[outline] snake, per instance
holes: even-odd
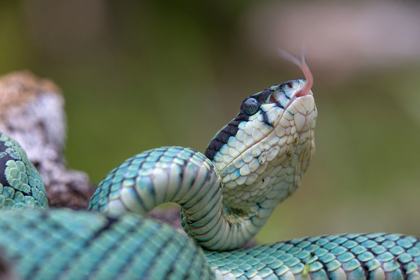
[[[263,226],[277,205],[296,191],[315,151],[315,125],[318,114],[312,89],[313,79],[304,55],[299,58],[282,53],[300,67],[305,77],[274,85],[248,97],[243,101],[237,116],[221,129],[210,142],[204,154],[189,148],[179,147],[163,147],[142,152],[128,159],[108,173],[95,190],[87,210],[74,210],[62,208],[49,208],[45,187],[39,174],[17,142],[5,134],[0,134],[0,254],[5,263],[3,268],[10,271],[11,279],[267,279],[298,279],[420,279],[420,241],[417,237],[398,234],[373,233],[327,235],[300,238],[269,244],[243,248],[244,244],[255,236]],[[181,206],[181,222],[186,234],[144,215],[164,202],[175,202]]]

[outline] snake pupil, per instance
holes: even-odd
[[[258,110],[260,106],[258,101],[255,98],[251,97],[247,99],[246,99],[243,104],[243,111],[249,116],[250,116],[256,113]]]

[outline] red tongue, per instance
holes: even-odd
[[[306,50],[304,46],[302,52],[301,56],[301,60],[294,56],[288,52],[278,47],[278,51],[281,56],[286,59],[299,66],[299,67],[302,71],[304,74],[306,81],[305,85],[304,86],[301,90],[301,91],[294,96],[298,97],[303,96],[308,94],[313,84],[313,77],[308,65],[307,66],[306,59]]]

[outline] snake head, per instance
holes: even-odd
[[[240,112],[236,117],[217,133],[210,143],[205,153],[208,158],[213,161],[215,168],[220,175],[223,187],[225,205],[242,209],[252,207],[257,203],[267,200],[267,197],[275,197],[280,201],[292,193],[299,186],[301,174],[305,171],[314,152],[314,131],[317,114],[314,97],[311,90],[313,79],[303,55],[301,62],[297,58],[291,59],[300,66],[306,78],[293,80],[274,85],[245,99],[240,106]]]

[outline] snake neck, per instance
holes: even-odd
[[[184,229],[192,237],[203,247],[214,250],[228,250],[238,248],[257,234],[268,219],[277,205],[295,191],[300,184],[301,178],[314,152],[314,126],[308,126],[307,130],[293,133],[290,129],[290,134],[284,136],[285,140],[279,139],[280,144],[269,145],[268,141],[275,137],[270,134],[259,142],[259,146],[254,146],[248,154],[253,154],[258,148],[258,155],[253,157],[259,159],[257,167],[241,178],[239,169],[232,168],[237,161],[233,160],[228,164],[221,164],[216,160],[224,157],[215,157],[212,167],[216,170],[210,176],[209,186],[202,190],[203,195],[197,195],[195,199],[191,199],[185,204],[179,203],[183,205],[181,217]],[[252,169],[252,163],[245,163],[244,159],[238,159],[246,164]],[[276,136],[276,128],[273,128],[272,134]],[[282,126],[282,131],[289,131]],[[247,152],[243,153],[246,160]]]
[[[111,213],[132,212],[145,214],[160,204],[167,202],[176,202],[182,206],[182,223],[187,234],[203,247],[210,250],[228,250],[237,248],[244,244],[260,230],[278,204],[294,192],[299,185],[301,177],[314,153],[314,131],[317,112],[312,94],[296,97],[298,90],[304,86],[305,81],[295,80],[266,90],[246,100],[238,117],[221,130],[209,145],[205,155],[189,148],[175,147],[165,147],[144,152],[129,159],[116,168],[101,182],[92,198],[89,209]],[[257,114],[245,117],[256,103],[273,99],[272,103],[261,105]],[[287,91],[286,87],[294,89],[293,94]]]
[[[191,237],[201,246],[210,250],[225,250],[237,248],[245,243],[258,232],[259,227],[255,226],[256,216],[261,211],[256,211],[252,216],[240,210],[223,205],[221,177],[215,170],[213,163],[201,153],[188,148],[176,147],[164,147],[141,153],[129,159],[113,170],[108,175],[99,185],[90,202],[89,209],[117,215],[126,212],[134,212],[144,215],[160,204],[167,202],[174,202],[180,204],[182,208],[182,223],[187,234]]]
[[[223,178],[219,173],[215,164],[201,153],[188,148],[176,147],[165,147],[144,152],[129,159],[109,173],[105,179],[101,182],[92,198],[89,209],[115,214],[129,211],[144,215],[160,204],[167,202],[174,202],[180,204],[182,208],[181,216],[184,229],[200,246],[209,250],[230,250],[240,247],[256,235],[267,220],[278,203],[292,193],[300,183],[300,177],[306,167],[307,158],[313,148],[313,139],[304,137],[302,145],[286,145],[292,153],[284,160],[279,156],[270,161],[270,165],[264,164],[265,168],[251,185],[236,185],[234,189],[223,183]]]

